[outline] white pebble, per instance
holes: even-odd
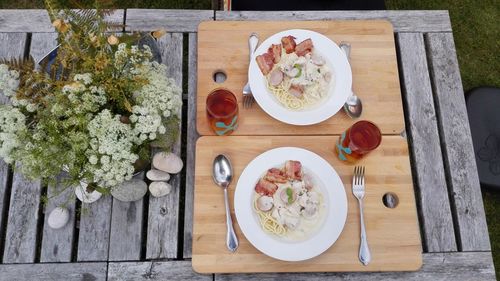
[[[59,229],[65,226],[69,220],[69,212],[66,208],[58,207],[57,207],[50,212],[48,219],[48,226],[54,229]]]
[[[171,185],[165,182],[151,182],[149,186],[149,190],[152,196],[157,197],[162,197],[170,193],[172,188]]]
[[[172,153],[159,152],[154,155],[153,160],[153,165],[155,168],[171,174],[175,174],[181,171],[183,167],[183,163],[180,157]]]
[[[150,169],[146,174],[146,176],[149,180],[154,181],[168,181],[170,178],[170,174],[169,174],[166,172],[160,170],[154,169]]]

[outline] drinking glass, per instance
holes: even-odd
[[[362,120],[364,121],[359,121],[354,124],[344,132],[341,135],[335,146],[335,149],[340,160],[350,162],[355,162],[371,151],[377,148],[381,144],[382,135],[379,128],[373,122]]]
[[[220,136],[227,135],[231,134],[237,127],[238,123],[238,105],[236,97],[232,92],[224,88],[219,88],[214,90],[207,96],[206,105],[207,118],[212,129],[216,134]]]

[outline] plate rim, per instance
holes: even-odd
[[[326,36],[318,32],[305,29],[289,29],[272,34],[266,38],[256,49],[249,64],[248,71],[248,81],[254,97],[258,104],[268,115],[277,120],[287,124],[302,126],[320,123],[332,117],[341,110],[345,102],[351,93],[352,83],[352,70],[349,62],[343,52],[335,42]],[[257,55],[265,52],[272,43],[276,43],[276,38],[280,38],[286,35],[291,35],[300,38],[310,38],[314,41],[319,40],[328,43],[332,49],[327,52],[323,50],[320,51],[323,56],[336,58],[335,63],[330,59],[335,77],[335,85],[330,90],[332,95],[340,95],[339,99],[329,97],[325,104],[313,109],[304,111],[294,111],[287,109],[276,101],[274,99],[268,91],[263,82],[264,76],[261,72],[255,60]],[[339,77],[344,79],[337,79]],[[303,114],[310,113],[307,115]]]
[[[270,149],[260,154],[249,162],[240,174],[235,190],[233,201],[236,219],[241,230],[246,239],[258,250],[262,253],[270,257],[284,261],[301,261],[310,259],[320,255],[329,249],[338,239],[344,230],[347,218],[348,210],[348,202],[345,187],[340,177],[331,164],[318,154],[304,148],[285,146]],[[246,218],[250,208],[250,215],[254,215],[250,202],[244,206],[245,192],[251,192],[252,188],[248,191],[243,189],[248,183],[241,183],[248,177],[255,177],[249,169],[253,169],[253,166],[258,165],[267,158],[272,157],[280,153],[284,153],[288,159],[278,159],[281,163],[294,157],[293,152],[297,155],[306,156],[314,160],[305,160],[320,163],[326,169],[334,172],[323,177],[316,175],[323,183],[325,189],[328,194],[328,200],[332,206],[332,198],[337,197],[340,199],[334,201],[340,205],[334,207],[328,206],[328,212],[320,229],[308,239],[298,242],[279,241],[263,231],[254,218],[250,219]],[[275,251],[267,249],[263,243],[273,243],[274,247],[282,250],[284,246],[294,245],[292,250],[287,250],[286,254],[272,252]],[[325,178],[333,179],[339,184],[335,188],[342,190],[340,191],[330,190],[330,186],[325,183]],[[330,240],[311,248],[310,245],[316,236]],[[332,213],[336,214],[334,218],[339,220],[336,225],[332,223],[331,227],[327,226],[328,221],[332,221]],[[261,174],[267,169],[274,165],[269,164],[263,169],[259,169]],[[255,234],[252,230],[258,229],[259,231]],[[307,249],[314,249],[308,252],[303,250]],[[292,257],[289,253],[295,253]],[[301,246],[306,248],[300,250]],[[254,183],[249,185],[253,187]],[[333,213],[339,211],[340,209],[340,213]]]

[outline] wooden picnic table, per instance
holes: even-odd
[[[455,280],[495,280],[495,274],[460,75],[448,11],[331,11],[235,12],[204,10],[156,10],[128,9],[115,11],[110,19],[127,24],[123,31],[148,31],[164,28],[169,32],[159,42],[163,61],[168,67],[169,74],[183,90],[182,134],[175,148],[185,161],[186,167],[183,173],[172,178],[173,192],[167,196],[159,198],[147,196],[137,202],[123,203],[108,196],[87,207],[72,199],[70,190],[49,200],[47,206],[40,203],[43,195],[51,196],[52,189],[44,186],[38,181],[27,181],[4,162],[0,162],[0,280],[275,280]],[[201,21],[224,20],[334,20],[339,19],[386,19],[393,23],[405,115],[406,131],[401,134],[409,140],[411,160],[423,249],[423,267],[416,272],[280,274],[233,274],[201,275],[194,272],[191,266],[191,256],[195,143],[198,137],[195,126],[196,109],[197,27]],[[56,35],[45,10],[0,10],[0,57],[6,58],[32,55],[36,61],[56,46]],[[55,230],[47,226],[47,215],[57,204],[66,204],[72,214],[70,221],[63,229]]]

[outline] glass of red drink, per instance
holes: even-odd
[[[377,148],[381,144],[382,135],[379,128],[372,122],[362,120],[364,121],[359,121],[354,124],[344,132],[340,136],[336,144],[335,149],[340,160],[350,162],[354,162],[362,158],[364,155]]]
[[[217,88],[210,93],[207,97],[206,102],[206,107],[207,117],[210,125],[212,129],[216,134],[220,136],[227,135],[231,134],[237,127],[238,123],[238,105],[236,97],[233,93],[228,90],[224,88]]]

